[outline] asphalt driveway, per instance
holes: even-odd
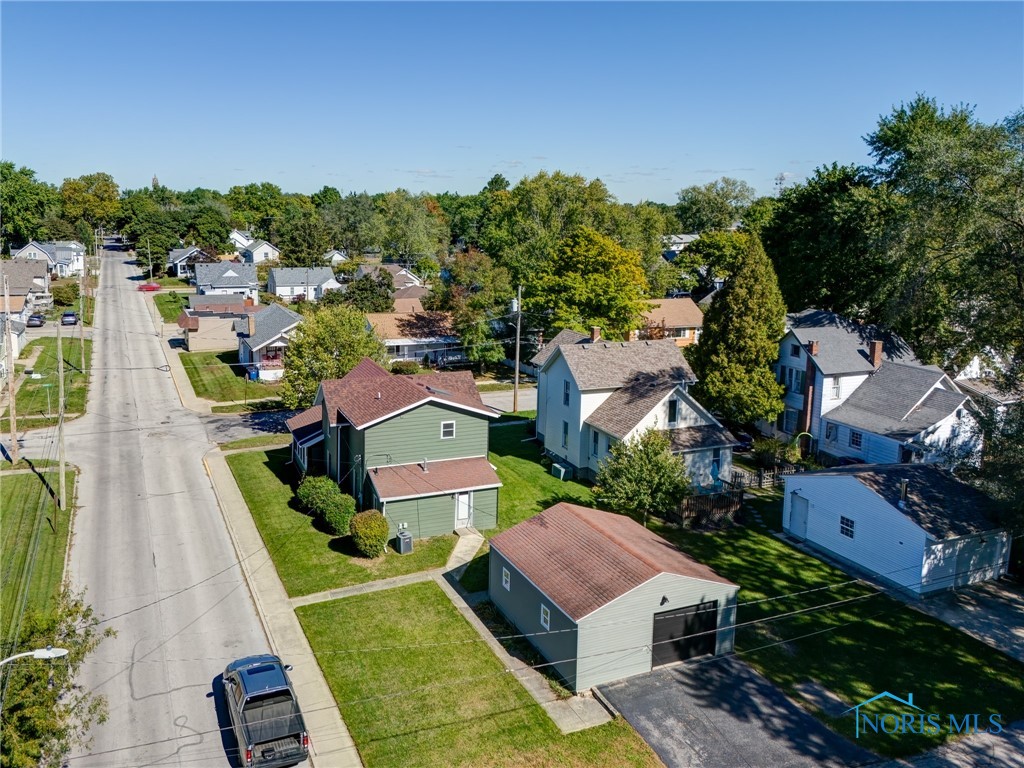
[[[970,588],[951,591],[910,604],[916,608],[968,634],[1024,663],[1024,588],[1005,580],[980,584]]]
[[[704,663],[678,665],[616,683],[599,689],[650,745],[669,768],[731,767],[768,768],[830,766],[848,766],[876,760],[876,756],[839,736],[791,702],[776,687],[737,658],[731,656]]]

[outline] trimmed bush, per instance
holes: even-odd
[[[77,283],[65,283],[56,285],[51,288],[51,292],[55,304],[61,306],[72,306],[78,302],[79,298],[79,287]]]
[[[353,542],[358,550],[366,556],[372,558],[383,554],[387,546],[389,530],[387,522],[380,511],[372,509],[357,514],[352,517],[350,528]]]
[[[395,361],[391,367],[391,373],[398,375],[410,375],[418,373],[420,369],[420,367],[418,363],[414,361]]]
[[[334,503],[324,511],[323,519],[334,535],[339,536],[349,535],[351,521],[355,513],[356,507],[354,498],[350,495],[339,493]]]
[[[329,478],[325,476],[307,476],[300,482],[296,495],[300,503],[312,516],[326,521],[327,511],[338,506],[339,498],[342,494],[337,485]]]

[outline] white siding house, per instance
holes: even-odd
[[[280,256],[280,250],[275,246],[264,240],[257,240],[245,246],[241,253],[243,261],[247,264],[255,265],[270,260],[277,260]]]
[[[846,467],[786,477],[783,518],[785,532],[857,568],[918,595],[996,578],[1006,573],[1011,542],[1009,534],[994,522],[991,500],[933,465],[894,465]]]
[[[311,268],[274,268],[269,271],[268,282],[268,292],[272,293],[281,298],[292,300],[299,298],[310,301],[316,301],[322,298],[328,291],[341,289],[341,284],[336,280],[333,272],[327,267],[315,267]]]

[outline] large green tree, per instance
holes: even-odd
[[[365,315],[354,308],[344,305],[322,307],[308,316],[298,328],[286,351],[286,367],[282,385],[282,399],[288,408],[305,408],[312,404],[319,384],[324,380],[342,377],[364,357],[368,357],[386,366],[390,360],[383,344],[366,325]]]
[[[344,292],[336,292],[340,297],[339,301],[363,313],[370,313],[391,312],[394,308],[394,283],[391,273],[381,268],[375,274],[366,274],[350,282]]]
[[[688,358],[698,379],[693,392],[702,404],[730,420],[743,423],[774,419],[782,410],[782,388],[775,379],[772,367],[778,357],[778,341],[783,336],[786,310],[772,266],[756,236],[749,234],[745,252],[706,314],[699,344],[688,348]]]
[[[385,255],[398,261],[412,265],[425,256],[435,258],[445,253],[450,238],[444,214],[434,199],[424,195],[414,196],[405,190],[399,189],[382,196],[377,203],[377,209],[383,229],[383,245]]]
[[[746,208],[754,200],[754,190],[746,182],[728,177],[723,177],[707,184],[690,186],[679,191],[676,212],[679,224],[684,232],[693,233],[702,233],[706,231],[728,229],[741,218]]]
[[[60,190],[64,218],[70,221],[84,220],[92,227],[107,226],[115,222],[118,213],[120,192],[117,184],[109,174],[100,172],[81,176],[75,179],[65,179]]]
[[[22,246],[32,240],[40,237],[40,229],[49,209],[53,211],[59,203],[59,196],[53,187],[36,179],[34,171],[26,167],[16,168],[13,162],[3,161],[0,165],[0,221],[0,248],[5,252],[9,252],[11,245]]]
[[[256,237],[272,240],[276,220],[284,215],[286,200],[279,186],[267,182],[235,186],[230,188],[225,198],[231,210],[231,225],[251,230]]]
[[[660,515],[673,510],[690,491],[690,482],[683,457],[671,454],[669,440],[666,433],[652,428],[632,439],[619,442],[612,446],[610,455],[600,463],[594,490],[595,496],[616,512],[632,517],[646,526],[649,514]]]
[[[543,321],[548,331],[563,328],[571,328],[584,331],[593,325],[601,326],[610,337],[625,337],[630,331],[641,327],[641,318],[648,305],[643,300],[648,288],[639,252],[626,250],[611,239],[585,226],[564,239],[539,276],[528,286],[524,296],[524,306]]]

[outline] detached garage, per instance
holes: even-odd
[[[994,501],[935,465],[896,464],[851,466],[787,476],[782,525],[788,534],[914,594],[924,594],[998,578],[1006,573],[1012,537],[997,524]]]
[[[674,545],[624,516],[562,502],[492,538],[489,562],[489,594],[501,613],[523,633],[558,672],[572,690],[579,691],[634,675],[649,672],[652,668],[702,655],[730,653],[733,649],[737,586],[677,549]]]

